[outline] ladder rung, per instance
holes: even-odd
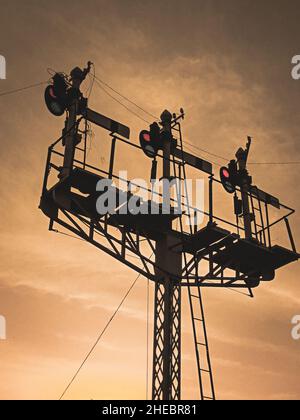
[[[208,346],[204,343],[197,342],[197,345],[206,347]]]
[[[203,319],[202,319],[195,317],[192,319],[202,322],[204,322]]]
[[[210,371],[205,369],[201,369],[199,370],[207,373],[210,373]]]
[[[203,396],[204,399],[213,400],[214,400],[214,398],[205,396]]]
[[[195,298],[199,299],[199,296],[191,294],[190,296]]]

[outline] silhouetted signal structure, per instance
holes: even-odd
[[[67,97],[67,93],[68,85],[63,75],[58,73],[56,73],[53,78],[53,83],[46,88],[45,93],[45,101],[48,109],[53,115],[58,116],[62,116],[66,109],[68,100]]]
[[[247,171],[247,162],[251,141],[249,137],[246,149],[239,149],[234,160],[221,169],[220,180],[214,177],[211,163],[184,151],[180,121],[184,116],[183,109],[178,116],[164,110],[160,122],[141,132],[139,146],[129,140],[130,131],[128,127],[89,109],[80,91],[80,85],[89,70],[90,65],[84,70],[74,69],[66,81],[66,103],[67,117],[62,136],[49,147],[45,172],[40,208],[50,220],[50,230],[58,225],[86,241],[155,283],[152,398],[158,400],[173,400],[181,398],[181,291],[186,288],[189,299],[201,399],[215,400],[215,394],[201,291],[201,287],[220,288],[244,288],[251,291],[263,281],[269,281],[274,278],[276,270],[299,259],[296,249],[288,219],[295,211],[284,205],[276,198],[252,185],[252,180]],[[114,171],[117,147],[121,144],[144,151],[146,156],[153,159],[151,175],[156,177],[158,168],[157,161],[162,161],[162,179],[179,179],[186,183],[188,167],[200,171],[208,180],[208,209],[198,209],[180,194],[183,212],[175,213],[175,200],[170,198],[169,187],[164,184],[163,193],[157,192],[154,198],[152,189],[143,187],[153,197],[149,202],[133,195],[130,183],[126,180],[128,188],[122,191],[115,187],[115,191],[129,203],[131,197],[139,198],[141,208],[148,209],[152,207],[158,209],[158,213],[142,214],[122,213],[120,209],[120,201],[116,201],[114,209],[102,213],[96,210],[96,202],[103,192],[98,192],[96,186],[102,180],[120,181],[119,177]],[[87,162],[87,121],[110,131],[111,145],[109,170],[105,171]],[[216,185],[222,185],[228,193],[234,194],[233,216],[237,219],[232,222],[216,215],[214,203]],[[284,221],[291,249],[272,243],[272,229]],[[60,107],[49,105],[47,93],[56,100],[58,91],[47,88],[46,102],[49,109],[54,115],[61,115]],[[173,206],[168,214],[162,212],[167,196]],[[272,209],[283,213],[279,215],[271,216]],[[187,219],[194,222],[186,228],[184,223]],[[60,78],[60,87],[65,85]],[[133,263],[131,255],[137,257]],[[152,252],[155,258],[148,258]],[[58,176],[53,178],[52,172]]]

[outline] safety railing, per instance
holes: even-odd
[[[239,221],[238,216],[235,223],[216,214],[214,200],[214,186],[222,183],[211,174],[208,178],[208,210],[200,209],[193,205],[183,197],[177,198],[170,197],[170,202],[175,205],[179,204],[183,210],[180,217],[188,219],[187,226],[192,219],[194,222],[194,232],[201,228],[196,221],[205,219],[209,223],[214,223],[223,225],[230,231],[242,238],[245,229]],[[111,146],[109,170],[106,171],[88,163],[86,149],[87,145],[85,140],[83,148],[77,147],[77,151],[83,152],[83,158],[79,159],[75,153],[74,168],[79,168],[119,182],[127,183],[128,192],[129,194],[132,187],[137,187],[159,200],[163,200],[163,193],[132,182],[115,174],[113,170],[116,147],[119,142],[131,147],[142,150],[140,146],[113,133],[109,133],[112,140]],[[264,213],[265,211],[264,223],[259,224],[253,219],[253,238],[260,244],[268,247],[272,247],[272,229],[280,223],[284,221],[285,226],[292,250],[296,253],[296,248],[288,218],[296,211],[280,202],[280,208],[285,212],[282,216],[271,222],[269,219],[269,204],[263,203]],[[61,167],[53,162],[53,156],[63,159],[64,155],[63,151],[58,151],[57,148],[68,133],[62,133],[64,134],[51,145],[48,150],[43,186],[43,193],[46,193],[49,188],[49,176],[51,169],[55,169],[58,175]],[[178,166],[182,165],[181,161],[172,157],[170,160]],[[249,192],[248,195],[253,210],[253,196]],[[78,127],[83,118],[82,116],[76,123]],[[236,194],[241,196],[241,190],[237,188]],[[259,205],[262,211],[262,202],[258,199]],[[157,158],[163,159],[162,154],[158,154]]]

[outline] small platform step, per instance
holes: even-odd
[[[202,258],[209,255],[220,251],[227,247],[232,245],[239,237],[235,234],[231,234],[226,236],[222,239],[214,243],[207,247],[205,247],[198,252],[197,255],[198,257]]]
[[[95,194],[96,192],[96,186],[99,181],[105,179],[105,178],[97,174],[76,167],[76,168],[73,169],[72,173],[69,178],[69,182],[72,188],[74,188],[78,189],[81,193],[86,194]]]
[[[80,168],[75,168],[67,179],[61,180],[45,193],[40,206],[46,215],[54,219],[57,217],[58,209],[64,209],[76,215],[78,214],[93,219],[98,220],[107,213],[100,214],[97,212],[96,205],[98,199],[102,193],[96,190],[97,183],[106,178]],[[116,195],[111,212],[118,210],[123,204],[127,209],[127,214],[120,214],[121,210],[115,214],[109,215],[107,223],[114,226],[125,226],[129,231],[143,235],[143,233],[153,239],[160,237],[163,232],[171,229],[171,225],[172,221],[181,216],[171,211],[171,214],[163,214],[162,210],[160,205],[150,201],[144,201],[138,196],[133,196],[130,192],[122,191],[115,187],[113,189],[112,193]],[[139,207],[139,214],[134,215],[132,209],[128,208],[128,202],[132,205]],[[131,198],[135,199],[131,202]],[[107,206],[105,203],[105,210]]]
[[[277,269],[296,261],[300,258],[300,254],[296,253],[292,251],[277,245],[276,245],[272,247],[272,251],[275,255],[276,257],[274,265],[274,269]]]
[[[50,189],[45,193],[43,198],[41,201],[41,207],[45,214],[51,214],[55,215],[58,209],[64,209],[71,212],[76,215],[77,214],[96,220],[100,219],[101,215],[97,213],[96,204],[97,200],[102,193],[96,190],[98,182],[104,179],[108,179],[99,175],[76,167],[73,170],[70,176],[58,182]],[[116,206],[119,207],[119,198],[126,201],[130,195],[114,187],[113,187],[116,194]]]
[[[138,233],[142,236],[147,236],[151,239],[155,240],[159,238],[163,233],[170,230],[172,221],[179,217],[179,214],[175,214],[171,212],[171,214],[162,214],[161,212],[158,214],[151,214],[150,209],[147,214],[137,214],[135,215],[130,213],[126,214],[119,214],[111,215],[108,219],[107,223],[114,226],[123,226],[127,229],[134,233]],[[142,207],[145,211],[150,208],[152,203],[149,201],[143,203]]]
[[[212,256],[213,262],[234,270],[236,270],[243,274],[255,274],[262,277],[266,272],[270,272],[299,259],[299,254],[293,252],[279,246],[275,246],[271,249],[249,240],[240,239],[219,252],[218,252]]]
[[[207,248],[211,245],[231,235],[229,231],[223,229],[217,226],[216,223],[209,223],[209,224],[194,234],[192,235],[176,233],[180,242],[178,242],[178,248],[183,247],[183,250],[188,253],[193,254],[205,248]]]

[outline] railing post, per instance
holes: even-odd
[[[44,177],[43,186],[43,195],[46,192],[47,188],[48,179],[50,170],[50,166],[51,156],[52,149],[51,145],[48,149],[48,152],[46,164]]]
[[[209,185],[209,222],[210,224],[213,223],[213,178],[214,177],[210,176]]]
[[[271,236],[269,222],[269,216],[268,205],[269,204],[265,203],[266,220],[267,225],[266,230],[267,228],[268,237],[268,241],[269,247],[270,249],[272,245],[271,240]]]
[[[285,220],[286,225],[289,237],[293,252],[297,253],[296,247],[292,234],[289,222],[287,218],[283,219]]]
[[[114,160],[115,156],[116,138],[117,137],[113,137],[111,147],[110,161],[109,172],[109,179],[112,179],[113,177]]]

